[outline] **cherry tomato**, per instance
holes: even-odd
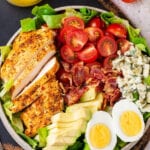
[[[124,2],[128,3],[135,2],[137,0],[121,0]]]
[[[104,31],[104,35],[106,36],[110,36],[111,38],[115,39],[114,35],[107,31]]]
[[[87,26],[90,27],[94,27],[101,28],[102,26],[102,19],[101,21],[100,17],[95,17],[93,18],[88,22]]]
[[[114,55],[111,55],[105,58],[103,64],[104,67],[107,68],[111,69],[112,67],[112,60],[116,58],[117,56],[117,54],[112,54]]]
[[[78,29],[74,30],[74,31],[69,33],[69,34],[66,35],[66,44],[74,51],[80,51],[86,43],[88,41],[88,37],[87,33],[80,29]]]
[[[104,57],[106,57],[116,53],[117,49],[117,45],[116,41],[112,38],[108,36],[106,36],[102,37],[98,42],[97,45],[97,49],[100,55]]]
[[[64,27],[72,26],[75,27],[79,29],[84,29],[84,21],[78,17],[73,16],[71,17],[65,18],[64,21]]]
[[[74,63],[78,61],[77,55],[69,46],[65,45],[61,48],[60,53],[63,60],[69,63]]]
[[[129,50],[131,44],[128,40],[124,39],[118,39],[117,42],[119,51],[120,49],[122,54],[123,54],[127,51]]]
[[[94,44],[90,43],[88,44],[87,44],[83,50],[78,53],[78,58],[86,63],[90,63],[95,61],[98,57],[98,53],[96,48],[95,48]]]
[[[96,27],[87,27],[86,29],[85,27],[85,31],[88,35],[88,38],[90,42],[95,42],[103,36],[103,31],[100,29]]]
[[[112,23],[114,24],[110,24],[107,28],[107,32],[109,32],[115,36],[121,38],[126,38],[127,36],[127,30],[123,25],[116,23]]]
[[[76,28],[71,26],[67,26],[69,27],[65,27],[61,29],[59,36],[59,40],[63,43],[65,44],[66,42],[66,35],[70,34],[71,33],[75,30],[76,30]]]

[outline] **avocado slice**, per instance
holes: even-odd
[[[47,145],[56,146],[69,146],[75,143],[77,138],[79,138],[75,136],[75,137],[68,136],[64,136],[52,134],[50,132],[50,134],[47,138]]]
[[[52,123],[58,122],[65,123],[65,122],[67,123],[79,120],[80,119],[84,119],[88,121],[91,117],[91,113],[90,110],[89,110],[85,108],[81,108],[77,110],[76,113],[72,112],[66,112],[68,113],[62,112],[58,113],[53,116],[52,117],[51,119]]]
[[[45,150],[66,150],[68,146],[53,146],[49,145],[44,148],[42,149]]]
[[[80,99],[81,102],[86,102],[87,101],[94,100],[95,99],[97,94],[96,89],[96,87],[94,86],[89,86],[89,87],[88,91],[85,92]]]
[[[92,113],[93,113],[101,108],[103,101],[103,97],[102,93],[98,93],[95,99],[95,100],[85,102],[81,103],[79,103],[72,105],[68,107],[67,106],[66,112],[75,112],[80,108],[86,108],[90,110],[91,112]]]

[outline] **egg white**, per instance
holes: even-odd
[[[87,143],[89,144],[91,150],[112,150],[115,146],[117,142],[117,138],[113,128],[112,122],[112,118],[111,117],[107,112],[102,111],[98,111],[94,113],[90,121],[88,122],[85,136],[86,136]],[[93,147],[89,138],[89,135],[91,127],[95,125],[96,124],[98,123],[101,123],[106,125],[109,129],[111,133],[111,141],[109,145],[104,148],[100,149],[102,148],[97,148]]]
[[[115,104],[112,110],[113,125],[116,133],[120,138],[121,139],[126,142],[133,142],[139,140],[142,136],[143,135],[145,126],[142,114],[141,113],[135,103],[132,102],[128,100],[124,99],[122,100],[121,100]],[[121,129],[119,121],[121,114],[125,111],[133,111],[138,114],[138,115],[140,118],[142,123],[142,127],[140,132],[137,135],[133,136],[129,136],[125,135]]]

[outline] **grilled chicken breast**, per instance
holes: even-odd
[[[54,77],[54,75],[57,71],[59,67],[59,63],[57,61],[55,57],[54,57],[49,61],[47,63],[42,69],[36,78],[21,92],[19,96],[18,96],[14,99],[12,101],[14,105],[13,106],[11,109],[13,113],[19,112],[20,111],[27,107],[32,103],[38,99],[40,98],[43,93],[41,91],[43,90],[43,86],[46,82]]]
[[[54,44],[54,32],[47,27],[42,27],[42,28],[35,31],[27,32],[20,33],[16,39],[14,40],[12,50],[7,58],[4,63],[1,69],[1,78],[6,82],[10,79],[14,79],[14,85],[11,91],[12,93],[12,98],[16,97],[21,90],[31,81],[33,80],[33,79],[41,69],[43,66],[55,53],[56,52]]]
[[[36,135],[39,128],[46,126],[51,123],[51,117],[55,114],[59,112],[63,109],[63,100],[60,93],[61,93],[60,90],[58,82],[55,78],[55,76],[54,76],[44,84],[41,87],[39,92],[41,92],[42,93],[38,99],[28,107],[21,113],[21,118],[23,121],[26,127],[25,134],[31,137],[35,136]]]

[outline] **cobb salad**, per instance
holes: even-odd
[[[21,29],[11,45],[3,46],[0,47],[1,53],[0,61],[1,71],[0,98],[4,111],[16,133],[20,135],[33,149],[54,150],[77,150],[81,149],[86,150],[117,150],[122,148],[131,142],[137,141],[143,136],[146,122],[150,116],[150,50],[145,40],[140,34],[140,30],[131,26],[127,20],[117,17],[111,12],[101,12],[84,7],[79,9],[68,8],[61,12],[57,12],[47,4],[42,6],[35,6],[32,11],[34,18],[26,18],[21,20]]]

